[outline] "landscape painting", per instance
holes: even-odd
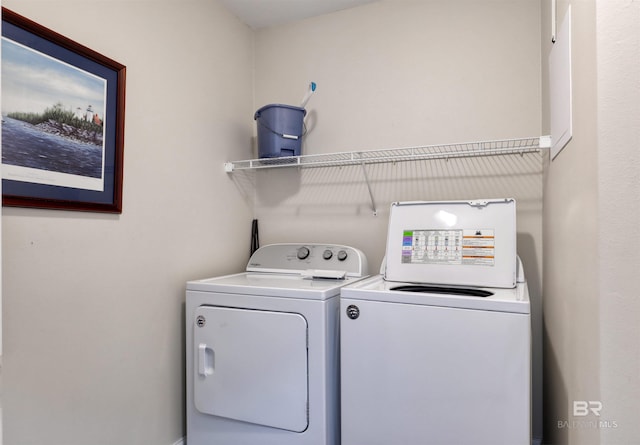
[[[2,183],[3,205],[10,206],[122,213],[122,187],[124,134],[125,66],[8,9],[2,8],[1,72],[2,116]]]
[[[104,138],[106,87],[105,80],[5,38],[2,38],[2,148],[3,178],[22,181],[102,191],[104,187]]]

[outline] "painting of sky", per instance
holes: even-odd
[[[84,113],[90,104],[94,112],[99,114],[100,118],[104,118],[105,102],[106,80],[68,64],[15,42],[6,38],[2,38],[2,115],[16,112],[41,114],[46,109],[60,103],[64,109],[76,113],[82,110]]]

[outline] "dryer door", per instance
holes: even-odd
[[[197,409],[203,413],[296,432],[303,432],[308,425],[307,321],[301,314],[211,306],[202,306],[196,309],[194,328],[194,402]]]

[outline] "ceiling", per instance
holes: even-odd
[[[373,2],[377,0],[220,0],[238,18],[253,29],[256,29],[279,25],[294,21],[321,15]]]

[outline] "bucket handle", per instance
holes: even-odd
[[[272,133],[277,135],[283,138],[295,140],[297,140],[305,135],[307,131],[306,126],[306,125],[303,120],[303,130],[302,135],[298,136],[299,135],[292,135],[278,132],[263,123],[260,119],[256,119],[257,123]]]

